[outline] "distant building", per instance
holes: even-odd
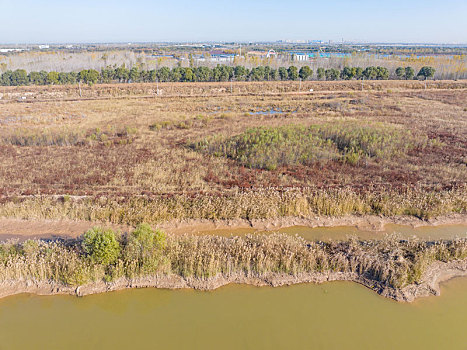
[[[0,53],[16,52],[20,52],[25,50],[26,49],[10,48],[0,48]]]
[[[51,47],[48,45],[38,45],[38,48],[42,50],[43,49],[48,49]]]
[[[235,54],[211,54],[210,62],[233,62],[235,57]]]
[[[294,61],[307,61],[309,59],[310,55],[308,53],[294,52],[292,53],[291,53],[293,62]]]

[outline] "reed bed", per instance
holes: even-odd
[[[230,93],[230,83],[161,84],[162,94],[147,98],[128,98],[86,101],[85,97],[140,96],[154,94],[155,85],[148,84],[82,86],[82,101],[55,101],[79,94],[79,90],[66,86],[0,88],[4,94],[0,116],[0,216],[13,218],[90,220],[135,225],[144,221],[155,224],[163,221],[193,219],[270,219],[295,216],[302,217],[374,214],[379,215],[411,215],[425,219],[440,215],[466,212],[467,202],[466,113],[465,82],[429,81],[427,91],[422,83],[413,81],[365,82],[364,92],[360,82],[302,82],[302,89],[313,88],[314,93],[284,94],[298,89],[298,82],[239,82],[233,84],[234,93]],[[196,151],[185,145],[196,140],[210,140],[214,136],[220,139]],[[26,94],[31,103],[19,102],[8,94]],[[51,101],[32,103],[35,96]],[[266,115],[260,111],[283,111]]]
[[[385,123],[364,123],[363,122],[338,122],[319,124],[309,126],[299,125],[292,125],[277,127],[263,127],[251,128],[240,134],[226,139],[219,136],[209,137],[188,145],[193,149],[206,154],[231,158],[250,168],[273,170],[280,166],[291,166],[299,164],[307,165],[316,162],[325,162],[334,160],[346,162],[356,165],[362,159],[372,158],[380,161],[398,156],[403,156],[411,149],[416,147],[423,149],[427,142],[426,137],[416,136],[409,131]]]
[[[22,243],[8,242],[0,243],[0,281],[19,281],[54,282],[67,286],[77,286],[96,281],[110,282],[118,278],[129,278],[155,276],[176,276],[201,280],[217,277],[243,276],[247,278],[261,278],[275,274],[295,276],[305,273],[322,273],[335,272],[352,273],[388,287],[399,288],[420,281],[428,266],[436,261],[448,262],[467,258],[467,239],[434,242],[402,241],[392,235],[380,241],[360,241],[353,239],[336,242],[309,242],[300,237],[283,234],[255,235],[228,238],[215,236],[167,235],[160,231],[151,229],[148,224],[142,224],[126,236],[111,231],[94,228],[86,233],[81,238],[65,242],[30,240]]]
[[[358,215],[409,215],[424,219],[452,213],[467,213],[467,189],[462,186],[448,191],[428,191],[420,189],[405,189],[400,191],[374,190],[358,192],[348,189],[321,190],[292,188],[288,189],[265,189],[236,191],[225,195],[216,195],[200,194],[192,195],[180,194],[164,196],[102,197],[68,197],[35,196],[10,199],[0,206],[0,216],[25,219],[66,219],[105,222],[135,226],[142,222],[154,224],[166,221],[194,219],[224,220],[237,219],[254,220],[293,217]]]

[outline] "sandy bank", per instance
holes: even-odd
[[[326,273],[306,273],[293,276],[289,275],[271,273],[255,277],[240,275],[227,276],[222,275],[207,279],[185,278],[175,275],[159,275],[133,279],[122,278],[110,283],[98,282],[76,287],[65,286],[56,283],[40,281],[5,281],[0,284],[0,298],[23,293],[28,293],[40,295],[51,295],[64,294],[82,296],[131,288],[145,288],[149,287],[171,289],[191,288],[201,290],[213,290],[231,283],[278,287],[302,283],[321,283],[333,281],[351,281],[361,284],[383,296],[401,302],[411,302],[418,298],[433,295],[440,295],[440,283],[456,277],[467,277],[467,259],[447,263],[435,262],[425,271],[421,283],[409,285],[400,289],[389,287],[355,273],[330,272]]]

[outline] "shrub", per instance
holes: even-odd
[[[124,252],[125,264],[128,276],[144,273],[143,274],[151,273],[156,271],[161,261],[163,248],[166,246],[166,237],[165,233],[159,230],[153,230],[147,223],[142,223],[128,236],[128,240]]]
[[[261,168],[270,170],[274,170],[279,166],[310,163],[322,160],[328,160],[337,156],[337,150],[332,143],[324,140],[304,126],[287,126],[285,127],[270,128],[262,127],[249,129],[241,134],[225,140],[221,138],[207,139],[191,145],[196,150],[201,151],[219,156],[225,156],[236,160],[250,168]]]
[[[231,158],[248,167],[273,170],[280,166],[287,166],[334,160],[338,160],[356,165],[362,157],[378,159],[388,159],[396,155],[403,155],[411,148],[426,144],[426,138],[414,136],[408,131],[384,124],[367,125],[351,123],[334,123],[308,126],[293,125],[273,128],[262,127],[248,129],[243,133],[226,139],[221,137],[208,138],[189,145],[194,150],[209,154]]]
[[[110,229],[103,229],[99,227],[94,227],[86,232],[83,236],[82,247],[87,256],[94,262],[99,264],[108,265],[115,263],[120,254],[120,245],[117,239],[117,237],[114,231]]]

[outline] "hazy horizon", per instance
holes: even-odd
[[[239,0],[235,2],[222,0],[215,1],[201,0],[195,3],[186,0],[170,3],[163,1],[136,0],[132,2],[102,0],[98,2],[84,0],[80,3],[65,3],[57,0],[39,1],[26,0],[19,2],[8,0],[0,0],[0,7],[4,15],[0,24],[0,43],[7,44],[70,43],[217,42],[273,42],[279,40],[318,40],[339,42],[372,43],[467,44],[467,28],[464,17],[467,12],[467,2],[459,0],[433,1],[410,0],[406,1],[398,0],[385,4],[367,0],[352,1],[332,0],[326,3],[313,1],[307,2],[296,0],[285,2],[275,0],[269,1],[262,0],[256,1]]]

